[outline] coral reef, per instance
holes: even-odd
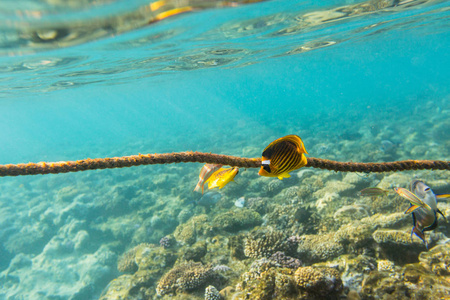
[[[336,257],[340,255],[344,252],[344,246],[336,239],[334,234],[328,234],[326,235],[306,235],[300,236],[296,238],[297,246],[297,256],[302,258],[305,261],[312,263],[322,261],[329,260]]]
[[[242,229],[250,229],[262,223],[262,219],[259,213],[251,209],[245,208],[238,209],[234,209],[218,215],[212,220],[213,227],[219,230],[224,230],[230,232],[236,232]]]
[[[288,239],[287,235],[280,231],[275,230],[269,227],[267,230],[258,229],[248,234],[248,235],[244,242],[244,253],[247,257],[258,258],[266,257],[267,258],[279,251],[284,252],[288,254],[294,252],[296,244]]]
[[[165,274],[163,276],[158,283],[156,290],[159,295],[173,294],[184,291],[191,290],[201,287],[207,284],[208,279],[211,279],[214,273],[211,267],[205,266],[199,262],[187,262],[175,266],[175,267]]]
[[[222,297],[219,292],[214,286],[210,285],[206,287],[205,291],[205,295],[204,300],[221,300],[222,298]]]
[[[340,294],[343,289],[342,281],[340,277],[339,273],[336,269],[324,267],[323,268],[307,267],[300,267],[295,271],[294,275],[295,281],[300,290],[308,295],[307,298],[314,298],[327,297],[327,299],[338,299]]]

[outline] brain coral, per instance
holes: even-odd
[[[291,243],[287,236],[283,232],[279,231],[270,228],[267,230],[258,230],[250,233],[244,243],[244,254],[248,257],[259,258],[266,257],[266,258],[279,251],[286,253],[291,253],[295,247],[295,243]]]
[[[298,287],[301,291],[305,292],[313,297],[327,297],[327,299],[332,299],[336,297],[341,292],[343,288],[342,281],[340,277],[339,273],[336,269],[325,267],[321,268],[307,267],[299,267],[295,272],[294,277]]]
[[[209,266],[205,266],[199,262],[196,263],[191,261],[184,263],[178,265],[173,268],[161,278],[156,288],[158,295],[175,294],[180,291],[192,290],[200,287],[206,284],[207,280],[211,278],[214,274],[213,270]]]

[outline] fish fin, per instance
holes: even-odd
[[[408,190],[404,188],[398,187],[400,188],[394,188],[395,192],[401,196],[402,197],[408,200],[412,205],[426,208],[427,210],[432,211],[431,207],[427,204],[425,203],[413,193]]]
[[[417,209],[421,207],[416,205],[411,205],[405,212],[405,214],[407,214],[411,213]]]
[[[436,195],[436,198],[439,199],[450,198],[450,194],[443,194],[439,195]]]
[[[437,212],[442,215],[443,219],[444,217],[445,222],[447,222],[446,216],[438,209]]]
[[[193,191],[195,192],[199,190],[200,188],[200,181],[196,186]]]
[[[283,178],[288,178],[292,177],[288,174],[290,173],[283,173],[279,175],[278,178],[278,179],[283,180]]]
[[[412,230],[411,236],[412,238],[412,233],[414,233],[417,237],[421,239],[425,245],[428,251],[428,244],[425,238],[425,236],[423,232],[415,226],[414,226]]]
[[[308,154],[306,150],[303,142],[299,136],[295,135],[287,135],[289,136],[285,136],[285,139],[290,141],[297,145],[297,147],[300,153],[304,153]]]

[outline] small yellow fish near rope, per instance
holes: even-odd
[[[232,181],[234,181],[234,177],[238,174],[240,168],[234,167],[231,168],[221,168],[213,173],[206,182],[208,183],[208,189],[212,189],[218,187],[221,189],[227,184]]]
[[[210,177],[210,176],[222,167],[222,165],[216,164],[205,164],[202,168],[199,175],[199,180],[194,190],[195,191],[199,191],[200,187],[203,195],[204,192],[204,185],[206,182]]]
[[[262,165],[258,174],[261,176],[272,177],[276,177],[281,180],[290,177],[289,172],[300,168],[306,166],[307,162],[307,157],[303,154],[308,154],[300,137],[296,135],[288,135],[272,142],[265,148],[262,154]]]

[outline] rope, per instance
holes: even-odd
[[[87,159],[74,161],[50,162],[46,162],[22,164],[15,164],[0,165],[0,177],[11,176],[64,173],[100,169],[122,168],[143,165],[196,162],[201,163],[219,164],[247,168],[257,168],[261,166],[261,158],[245,158],[208,153],[194,152],[180,152],[175,153],[136,155],[120,157],[108,158]],[[434,170],[450,170],[450,161],[418,160],[410,160],[382,163],[368,163],[340,162],[317,158],[309,157],[306,167],[310,167],[345,172],[382,172],[433,169]]]

